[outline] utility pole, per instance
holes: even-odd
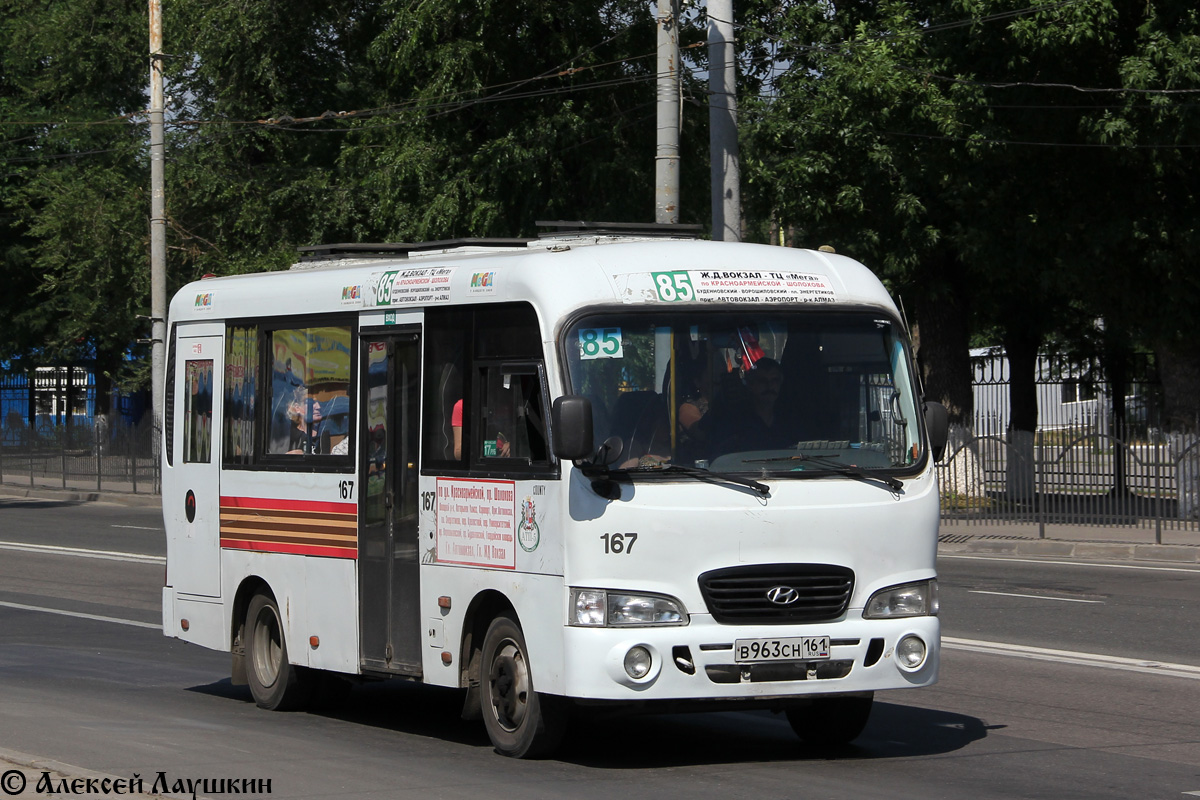
[[[733,20],[733,0],[708,0],[709,105],[710,109],[710,158],[712,197],[712,238],[719,241],[741,241],[740,172],[737,118],[736,79]]]
[[[679,223],[679,189],[680,185],[679,166],[680,93],[678,25],[679,0],[658,0],[657,33],[657,115],[655,205],[656,223]]]
[[[163,424],[166,326],[167,307],[165,263],[166,248],[165,244],[164,147],[164,110],[161,0],[149,0],[150,79],[151,83],[149,116],[150,120],[151,211],[150,223],[151,321],[152,325],[151,346],[152,399],[154,430],[157,434]]]

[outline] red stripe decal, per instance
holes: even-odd
[[[259,552],[269,552],[353,559],[357,558],[357,547],[345,548],[290,544],[271,542],[254,541],[227,539],[222,538],[220,544],[225,549],[245,550]]]
[[[322,501],[272,499],[220,496],[220,505],[224,507],[246,509],[319,512],[357,515],[357,503]]]

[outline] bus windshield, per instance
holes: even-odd
[[[697,468],[718,472],[781,476],[855,469],[902,469],[916,464],[922,457],[917,396],[905,339],[899,324],[879,312],[786,311],[720,312],[702,310],[652,314],[641,312],[595,314],[581,319],[565,333],[564,347],[572,392],[591,399],[596,445],[608,441],[612,469],[645,470]]]

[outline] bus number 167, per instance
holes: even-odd
[[[631,553],[634,545],[638,537],[638,533],[616,533],[606,534],[599,536],[604,542],[604,550],[605,554],[612,554]]]

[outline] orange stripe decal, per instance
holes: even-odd
[[[358,554],[357,519],[357,503],[221,496],[220,501],[220,547],[230,549],[356,559]]]

